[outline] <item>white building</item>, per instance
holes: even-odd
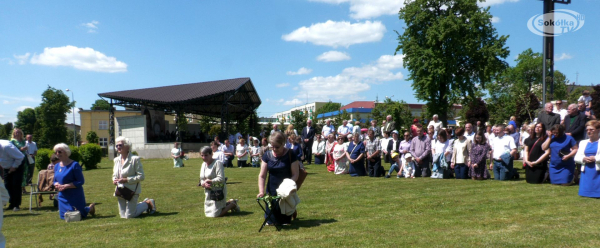
[[[315,119],[314,113],[315,113],[317,109],[323,106],[329,102],[314,102],[312,103],[307,104],[300,106],[298,106],[282,112],[276,113],[270,117],[277,118],[280,122],[284,122],[285,124],[289,124],[289,120],[291,119],[291,112],[294,111],[299,110],[308,115],[308,119]]]

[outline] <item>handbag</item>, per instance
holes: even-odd
[[[133,191],[128,188],[124,186],[123,187],[119,187],[117,186],[115,190],[115,196],[120,197],[128,201],[130,201],[133,197],[134,196],[136,191],[139,184],[140,183],[136,184],[136,188]]]
[[[215,201],[220,201],[224,199],[224,194],[223,189],[219,189],[217,190],[210,190],[209,193],[209,199]]]
[[[64,214],[64,218],[66,222],[70,222],[81,221],[81,213],[79,210],[75,209],[74,210],[65,212]]]

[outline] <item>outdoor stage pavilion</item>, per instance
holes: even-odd
[[[237,78],[222,80],[149,88],[102,93],[97,95],[107,100],[111,104],[109,122],[109,156],[111,160],[115,155],[114,145],[116,136],[123,136],[129,138],[132,143],[132,151],[136,151],[142,158],[170,158],[170,152],[173,147],[172,142],[164,143],[157,143],[147,142],[151,139],[168,130],[165,124],[165,113],[172,113],[176,115],[175,123],[179,114],[192,114],[219,118],[221,123],[221,141],[229,131],[228,126],[249,116],[260,106],[261,100],[250,78]],[[120,106],[130,109],[140,110],[142,115],[138,116],[114,117],[114,106]],[[181,141],[181,133],[175,124],[176,140]]]

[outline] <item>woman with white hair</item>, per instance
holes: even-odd
[[[200,172],[200,186],[204,188],[205,193],[204,210],[206,217],[222,217],[229,212],[240,211],[237,200],[231,199],[228,201],[226,200],[227,194],[226,182],[224,172],[224,164],[220,161],[213,158],[213,149],[207,146],[200,149],[200,154],[203,160]]]
[[[118,202],[120,217],[128,219],[137,217],[138,216],[145,212],[152,214],[156,212],[155,200],[147,198],[143,201],[138,203],[137,201],[141,192],[141,187],[140,182],[145,179],[143,168],[140,158],[130,153],[131,143],[126,137],[118,137],[116,140],[116,148],[119,156],[114,159],[113,175],[112,177],[114,186],[116,184],[115,194],[118,198]]]
[[[437,134],[443,127],[443,122],[440,121],[438,115],[436,114],[434,115],[433,115],[432,119],[428,125],[428,127],[431,126],[433,126],[435,134],[436,137],[437,135]]]
[[[93,216],[95,213],[95,204],[93,203],[86,207],[86,201],[83,188],[84,179],[81,165],[76,161],[70,159],[71,152],[68,146],[63,143],[61,143],[54,146],[54,152],[61,162],[58,165],[54,167],[54,178],[53,182],[56,189],[59,191],[58,196],[59,215],[61,219],[64,219],[65,212],[77,210],[81,212],[81,217],[84,218],[89,214]]]

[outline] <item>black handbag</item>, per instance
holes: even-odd
[[[128,201],[130,201],[133,197],[135,195],[135,191],[137,191],[137,186],[138,188],[139,182],[136,186],[135,190],[133,190],[133,191],[126,187],[125,186],[121,187],[116,187],[115,192],[115,196],[120,197]]]
[[[217,190],[210,190],[209,195],[209,199],[215,201],[220,201],[224,199],[224,194],[223,189],[219,189]]]

